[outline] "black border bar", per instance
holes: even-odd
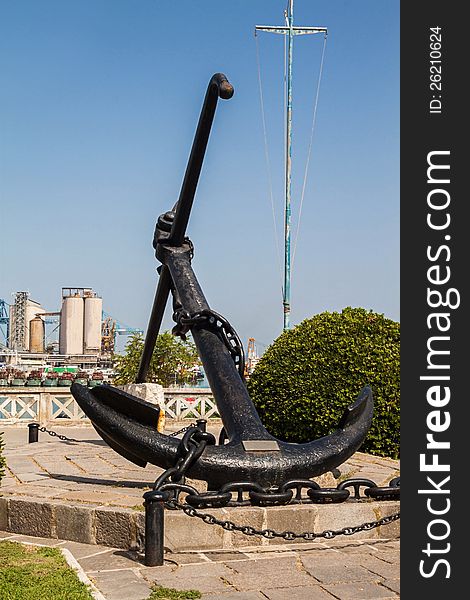
[[[461,3],[429,1],[401,3],[401,327],[402,334],[401,441],[402,510],[401,515],[401,596],[405,599],[461,598],[467,596],[465,542],[469,533],[466,516],[470,495],[467,489],[470,434],[467,415],[470,402],[466,374],[470,369],[468,294],[470,229],[467,224],[469,194],[463,186],[470,169],[467,165],[466,132],[469,122],[465,88],[468,78],[469,38]]]

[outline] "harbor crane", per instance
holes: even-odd
[[[102,311],[102,344],[101,348],[102,352],[111,354],[114,353],[116,342],[116,335],[125,335],[127,336],[137,334],[143,334],[143,330],[131,327],[120,322],[105,311]]]

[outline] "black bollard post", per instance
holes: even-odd
[[[39,424],[37,423],[31,423],[27,425],[29,430],[28,435],[28,443],[33,443],[38,442]]]
[[[206,419],[204,419],[200,418],[202,419],[197,419],[196,422],[197,427],[203,432],[206,432],[206,427],[207,423]]]
[[[159,566],[163,565],[164,559],[164,501],[168,498],[168,494],[156,490],[152,490],[143,494],[145,511],[145,566]]]

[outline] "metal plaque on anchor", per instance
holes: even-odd
[[[247,452],[257,452],[276,451],[280,451],[279,445],[276,440],[242,440],[243,449]]]

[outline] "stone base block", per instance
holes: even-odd
[[[40,537],[57,538],[83,543],[96,544],[125,549],[137,548],[143,550],[145,527],[144,513],[129,509],[45,501],[35,498],[4,497],[0,498],[0,528],[15,533]],[[359,502],[349,501],[338,505],[295,505],[276,507],[239,507],[201,510],[200,512],[212,514],[222,521],[230,521],[240,526],[248,526],[258,530],[271,529],[279,532],[290,531],[296,533],[312,532],[320,533],[326,530],[339,530],[368,523],[400,511],[400,503],[383,501]],[[299,543],[302,539],[290,541],[278,537],[271,539],[255,535],[246,535],[240,532],[227,530],[218,525],[210,525],[195,517],[191,517],[180,511],[165,510],[165,547],[172,552],[195,550],[211,550],[236,548],[244,546],[257,546],[261,548],[269,545]],[[399,520],[388,524],[348,536],[349,540],[380,538],[395,539],[399,537]]]

